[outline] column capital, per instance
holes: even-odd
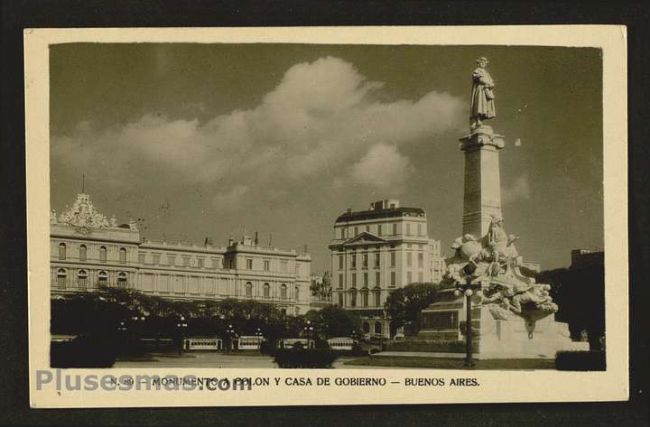
[[[504,148],[505,144],[502,135],[496,134],[490,126],[483,125],[473,130],[470,134],[459,139],[460,143],[459,147],[461,151],[472,151],[485,146],[488,147],[492,147],[497,150]]]

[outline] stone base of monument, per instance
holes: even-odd
[[[474,307],[472,311],[473,357],[477,359],[523,359],[538,358],[553,359],[558,351],[588,351],[590,345],[586,342],[572,342],[567,323],[556,322],[552,313],[536,319],[534,314],[525,317],[498,309],[492,305]],[[432,357],[457,358],[465,357],[465,297],[455,297],[453,292],[443,292],[442,299],[422,311],[421,324],[422,328],[416,337],[411,337],[400,343],[389,346],[389,352],[402,352],[406,357],[418,353]]]
[[[536,321],[530,321],[514,314],[508,320],[495,319],[489,308],[480,308],[478,339],[479,345],[479,351],[476,355],[476,359],[498,359],[509,358],[513,359],[528,358],[555,358],[557,351],[578,350],[589,350],[589,342],[573,342],[570,337],[568,324],[555,321],[553,313]]]

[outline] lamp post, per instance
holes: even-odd
[[[263,335],[261,330],[262,329],[258,327],[255,333],[255,336],[258,337],[258,343],[257,341],[258,349],[259,350],[261,350],[261,344],[263,339]]]
[[[184,317],[184,316],[181,315],[176,325],[178,338],[178,354],[181,355],[183,351],[184,347],[184,342],[185,330],[187,329],[188,325]]]
[[[229,324],[226,330],[226,335],[228,339],[227,350],[229,352],[230,352],[233,346],[233,339],[236,335],[236,333],[234,327],[230,324]]]
[[[136,333],[141,336],[143,335],[143,331],[144,327],[143,326],[146,319],[147,318],[143,315],[144,316],[138,316],[136,315],[131,317],[132,325],[133,325],[134,333]]]
[[[482,294],[481,288],[482,288],[480,283],[473,283],[467,282],[465,283],[457,283],[454,293],[457,297],[464,295],[466,300],[466,323],[465,327],[466,347],[466,352],[465,367],[471,368],[475,366],[473,358],[473,352],[472,319],[472,303],[471,298],[474,293],[479,296]]]
[[[308,344],[307,346],[309,349],[310,345],[310,340],[311,342],[313,340],[313,336],[314,328],[310,320],[307,320],[306,325],[304,328],[304,332],[308,339]]]
[[[126,333],[128,329],[124,321],[120,321],[118,326],[117,329],[121,334]]]

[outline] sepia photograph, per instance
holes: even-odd
[[[603,48],[598,46],[505,44],[476,39],[476,43],[415,43],[348,42],[154,41],[134,38],[127,41],[75,40],[47,44],[46,121],[38,155],[44,157],[41,182],[28,182],[48,198],[49,216],[38,228],[47,258],[38,262],[50,276],[30,281],[32,323],[45,333],[39,347],[48,366],[39,366],[34,387],[46,388],[62,377],[70,393],[69,371],[90,368],[97,372],[145,370],[197,369],[208,379],[241,368],[232,385],[270,390],[275,374],[249,376],[246,372],[269,369],[293,376],[284,386],[324,386],[301,369],[355,372],[355,376],[332,379],[333,386],[481,387],[488,381],[479,376],[518,372],[576,375],[612,373],[610,340],[620,339],[626,324],[613,331],[610,293],[626,294],[626,282],[605,281],[607,191]],[[401,380],[378,376],[379,372],[410,372]]]

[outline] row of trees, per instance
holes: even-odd
[[[112,334],[121,329],[137,331],[139,335],[151,337],[174,337],[182,327],[185,335],[202,336],[223,335],[233,328],[237,335],[253,335],[260,333],[270,339],[301,336],[310,331],[324,338],[336,336],[348,336],[358,332],[359,318],[339,308],[330,306],[318,311],[310,311],[302,316],[288,316],[273,305],[254,301],[229,299],[218,301],[175,301],[145,294],[132,290],[105,287],[97,292],[78,294],[62,298],[52,298],[51,330],[53,334],[93,335]]]
[[[172,334],[180,319],[184,318],[188,326],[187,335],[222,335],[230,325],[238,335],[253,335],[260,332],[268,338],[299,336],[311,326],[312,332],[323,338],[359,334],[359,320],[354,314],[332,305],[318,311],[312,310],[301,316],[288,316],[273,305],[254,301],[229,299],[218,301],[174,301],[126,289],[104,288],[95,293],[86,293],[52,301],[52,333],[73,334],[113,331],[120,322],[126,322],[151,336]],[[561,269],[543,272],[537,275],[538,282],[551,284],[551,294],[560,307],[557,320],[568,322],[574,339],[579,338],[581,330],[587,330],[591,339],[597,339],[604,334],[604,280],[602,267],[585,269]],[[440,287],[432,283],[414,283],[395,290],[388,296],[384,308],[391,321],[391,333],[403,326],[407,335],[415,335],[419,330],[419,313],[436,300]],[[326,274],[321,283],[314,285],[313,293],[325,296],[329,289],[329,278]]]

